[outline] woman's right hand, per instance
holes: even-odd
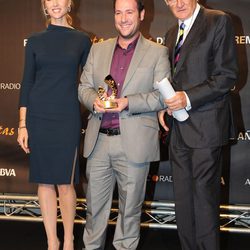
[[[18,129],[18,136],[17,140],[22,149],[24,150],[26,154],[31,152],[30,151],[30,150],[28,146],[28,132],[26,127],[22,127]]]

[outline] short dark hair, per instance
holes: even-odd
[[[144,10],[144,5],[143,0],[135,0],[137,2],[137,6],[139,13],[142,13],[140,12]],[[113,7],[115,11],[115,8],[116,0],[113,0]]]

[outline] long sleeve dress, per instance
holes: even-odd
[[[26,125],[28,130],[30,152],[30,181],[35,183],[52,184],[69,184],[73,182],[77,183],[79,178],[78,152],[80,137],[80,110],[77,92],[79,71],[85,64],[91,44],[90,40],[86,34],[67,27],[53,25],[49,25],[45,31],[32,35],[29,39],[26,47],[24,72],[21,90],[19,107],[27,107]]]

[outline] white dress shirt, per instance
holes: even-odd
[[[196,7],[192,15],[192,16],[185,20],[178,20],[179,26],[180,29],[180,24],[183,23],[185,24],[184,32],[183,37],[183,43],[184,43],[187,36],[189,32],[192,27],[195,20],[198,14],[200,9],[200,5],[197,3]],[[186,96],[187,104],[188,105],[184,108],[188,111],[192,108],[190,100],[185,91],[184,92]],[[179,38],[179,33],[180,33],[178,30],[178,34],[176,42],[176,44]]]

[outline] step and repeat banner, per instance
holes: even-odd
[[[0,193],[31,194],[36,194],[36,185],[28,183],[28,155],[21,151],[17,143],[18,109],[18,104],[23,68],[25,45],[30,34],[41,31],[45,29],[45,21],[42,14],[39,0],[0,0]],[[215,1],[205,1],[201,3],[210,8],[223,10],[231,15],[236,33],[235,39],[237,43],[240,68],[240,74],[236,86],[232,91],[233,105],[238,132],[238,136],[224,150],[224,166],[221,180],[222,190],[222,202],[234,204],[250,204],[250,89],[248,73],[250,66],[250,17],[249,13],[250,5],[250,0],[219,0]],[[75,6],[72,12],[74,19],[74,25],[77,29],[87,32],[94,43],[107,39],[116,35],[113,20],[113,0],[75,0]],[[148,179],[146,199],[151,200],[173,200],[172,179],[171,170],[168,160],[168,146],[161,141],[161,162],[152,164]],[[158,43],[164,44],[163,37],[167,31],[176,21],[163,0],[145,0],[146,17],[141,27],[142,34]],[[85,197],[84,191],[86,187],[85,173],[85,164],[86,160],[81,157],[81,183],[77,188],[79,197]],[[85,132],[87,111],[82,108],[82,117],[83,123],[82,140]]]

